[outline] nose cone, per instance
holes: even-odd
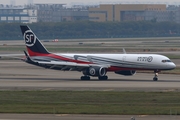
[[[172,62],[169,66],[170,69],[175,69],[176,67],[176,65]]]

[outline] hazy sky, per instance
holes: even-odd
[[[137,3],[141,2],[142,3],[150,3],[148,4],[153,3],[151,4],[160,3],[173,4],[180,5],[180,0],[34,0],[32,1],[36,4],[37,3],[53,3],[66,4],[71,5],[76,3],[76,4],[80,3],[78,4],[93,4],[108,3],[134,3],[134,4]],[[14,0],[16,5],[22,5],[27,4],[27,1],[29,0]],[[0,4],[8,4],[12,3],[9,1],[14,1],[12,0],[0,0]]]

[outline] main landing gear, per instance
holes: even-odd
[[[154,71],[155,77],[154,75],[153,81],[158,81],[158,73],[161,71],[156,70]]]
[[[90,80],[90,76],[84,75],[86,76],[81,76],[81,80]],[[98,76],[98,79],[101,80],[107,80],[108,78],[108,76]]]

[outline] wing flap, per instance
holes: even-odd
[[[64,62],[54,61],[46,62],[42,61],[38,61],[38,63],[42,65],[46,65],[49,66],[50,69],[57,68],[61,70],[68,71],[66,70],[71,71],[76,70],[81,71],[86,68],[88,68],[92,66],[97,66],[101,67],[108,68],[111,66],[109,65],[105,65],[91,64],[84,64],[80,63],[68,62]]]

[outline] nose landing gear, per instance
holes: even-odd
[[[154,71],[155,77],[154,75],[153,81],[158,81],[158,73],[161,71],[156,70]]]

